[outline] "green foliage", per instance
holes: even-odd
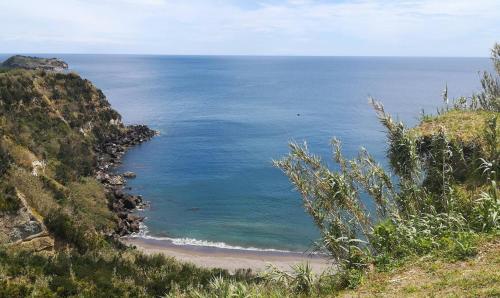
[[[104,192],[103,186],[93,179],[87,178],[78,182],[74,182],[68,185],[67,196],[64,201],[59,203],[61,207],[51,209],[45,217],[44,221],[48,229],[57,237],[61,240],[72,245],[83,253],[89,250],[95,250],[109,245],[105,240],[103,233],[109,233],[114,229],[115,223],[115,215],[108,209],[106,196]]]
[[[348,268],[341,271],[337,274],[333,276],[335,278],[334,281],[336,284],[335,288],[338,290],[350,289],[354,289],[358,287],[362,282],[364,277],[364,271],[357,268]]]
[[[415,254],[422,255],[441,250],[457,251],[458,256],[470,255],[469,246],[459,241],[453,245],[448,244],[447,239],[459,239],[463,233],[498,229],[498,206],[496,181],[496,171],[489,169],[497,167],[488,163],[484,170],[493,185],[489,195],[483,194],[476,202],[472,211],[464,210],[465,204],[469,199],[461,199],[455,191],[456,182],[453,169],[454,158],[460,159],[460,148],[454,148],[444,130],[434,135],[424,151],[418,141],[401,123],[395,123],[390,116],[385,113],[381,104],[373,102],[379,117],[388,130],[389,146],[388,155],[395,173],[399,173],[398,177],[399,185],[396,189],[392,184],[392,178],[363,149],[355,160],[347,160],[342,157],[339,142],[334,140],[334,158],[339,166],[339,172],[331,172],[317,156],[312,155],[307,151],[307,147],[291,143],[291,154],[275,164],[285,172],[302,194],[307,211],[311,214],[322,233],[322,247],[328,250],[332,256],[347,264],[363,264],[371,254],[384,266],[388,261]],[[487,139],[491,140],[491,153],[487,156],[496,155],[497,141],[491,130],[496,128],[495,124],[486,126],[490,128]],[[371,215],[366,204],[377,205],[378,216]],[[368,194],[373,203],[367,203],[366,198],[360,197],[361,193]],[[357,235],[363,235],[368,242],[366,247],[364,242],[358,239]],[[352,261],[353,256],[363,256],[359,262]],[[481,228],[476,225],[482,223]]]
[[[5,183],[0,180],[0,212],[14,212],[18,210],[20,206],[20,203],[17,197],[17,194],[14,187]],[[3,140],[0,139],[0,178],[1,180],[10,167],[12,159],[6,148],[4,148]],[[1,134],[1,128],[0,131]]]
[[[52,192],[46,189],[43,182],[38,177],[34,176],[28,171],[19,167],[12,167],[6,175],[6,182],[16,188],[18,192],[24,196],[29,206],[42,216],[46,216],[53,210],[57,209],[59,206],[56,201]]]
[[[56,158],[61,162],[56,170],[56,178],[60,181],[74,181],[83,176],[90,176],[96,164],[94,157],[95,157],[95,154],[92,150],[91,146],[76,140],[66,140],[59,143],[59,151]]]
[[[491,181],[491,188],[489,192],[482,192],[478,198],[474,202],[474,206],[472,210],[473,215],[471,216],[473,220],[471,223],[475,229],[485,232],[491,231],[497,229],[500,225],[500,192],[496,185],[497,181]]]
[[[387,131],[388,147],[387,151],[391,172],[386,172],[363,148],[355,159],[350,160],[343,158],[339,140],[333,139],[333,158],[337,166],[334,172],[319,157],[310,153],[306,145],[290,144],[290,154],[275,163],[290,179],[302,196],[305,208],[314,220],[321,233],[320,249],[328,251],[332,257],[339,261],[341,271],[348,276],[353,269],[353,276],[361,272],[371,260],[382,270],[387,270],[409,257],[416,255],[440,255],[452,260],[460,260],[475,255],[477,233],[500,230],[499,190],[497,186],[499,167],[499,145],[497,119],[500,105],[498,104],[500,92],[498,79],[489,74],[482,77],[483,92],[469,102],[463,98],[455,101],[452,111],[447,104],[438,117],[424,117],[422,121],[425,127],[410,129],[387,114],[381,104],[372,99],[372,104],[380,121]],[[495,44],[493,60],[498,71],[500,46]],[[471,121],[463,121],[462,114],[467,114]],[[376,206],[375,214],[366,206]],[[464,124],[482,129],[467,129]],[[448,104],[447,88],[443,97]],[[355,283],[356,278],[345,278]]]
[[[287,157],[279,161],[275,161],[275,165],[281,168],[290,178],[294,184],[301,193],[306,210],[313,218],[321,233],[323,241],[318,245],[328,250],[337,261],[349,261],[350,257],[360,250],[359,244],[364,241],[355,238],[359,235],[367,236],[370,228],[370,219],[361,199],[360,194],[363,190],[377,194],[386,190],[391,191],[393,186],[388,178],[378,165],[374,164],[372,158],[364,151],[354,160],[345,160],[340,152],[340,143],[334,140],[332,143],[334,148],[336,161],[340,164],[340,172],[333,172],[323,165],[320,158],[309,153],[305,143],[303,147],[295,143],[290,144],[291,152]],[[368,180],[363,179],[365,172],[370,172],[372,179]],[[385,201],[381,201],[381,211],[386,210]]]
[[[477,170],[479,167],[486,166],[495,170],[498,166],[498,153],[500,150],[500,141],[499,143],[496,136],[500,130],[500,126],[495,120],[498,116],[498,112],[484,111],[460,110],[451,110],[443,114],[433,117],[428,116],[415,128],[409,132],[415,137],[421,155],[431,156],[432,145],[437,135],[445,133],[449,149],[450,156],[449,161],[452,166],[452,177],[457,183],[474,184],[476,185],[485,183],[487,176]]]
[[[12,212],[16,212],[21,206],[21,204],[17,196],[16,190],[13,186],[3,183],[0,182],[0,213],[3,212],[11,213]]]
[[[50,190],[54,195],[54,199],[59,202],[61,202],[67,197],[69,193],[69,189],[66,187],[62,185],[54,179],[46,175],[40,174],[42,175],[39,175],[40,179],[43,183],[44,187],[48,190]]]
[[[90,240],[86,231],[85,227],[83,227],[77,222],[68,214],[64,210],[58,209],[50,212],[45,218],[44,222],[49,230],[53,235],[74,245],[79,251],[83,253],[87,251],[93,243],[88,241]]]
[[[108,209],[108,203],[103,187],[96,180],[84,177],[91,176],[96,164],[96,156],[93,148],[108,135],[118,132],[123,126],[110,124],[110,120],[120,119],[119,114],[111,108],[103,93],[88,81],[73,73],[66,74],[41,71],[32,71],[16,69],[0,74],[0,130],[2,134],[0,142],[0,160],[2,179],[9,185],[13,187],[24,197],[31,208],[36,214],[41,216],[60,241],[69,244],[82,252],[95,249],[103,245],[103,234],[114,230],[116,218]],[[2,198],[1,204],[6,208],[15,208],[10,196],[8,201]],[[38,170],[34,171],[35,163],[41,165]]]
[[[253,279],[239,280],[230,277],[216,276],[211,280],[207,286],[194,286],[183,289],[179,287],[174,287],[167,297],[215,297],[213,298],[225,297],[229,298],[236,297],[260,298],[261,297],[330,297],[339,289],[346,288],[346,285],[355,285],[361,281],[362,275],[359,271],[351,270],[348,275],[343,272],[339,274],[328,272],[319,275],[313,274],[308,264],[302,264],[291,267],[288,271],[281,270],[274,266],[270,265],[267,270],[261,273],[258,277]]]
[[[25,297],[41,293],[38,297],[63,297],[75,295],[89,297],[160,297],[166,295],[175,288],[184,290],[193,285],[208,286],[215,276],[226,278],[230,277],[226,271],[215,269],[202,269],[189,264],[184,264],[160,255],[146,255],[133,251],[118,251],[111,249],[101,249],[97,251],[90,251],[82,254],[74,252],[67,253],[63,252],[57,253],[53,258],[24,252],[17,252],[0,249],[0,262],[2,266],[0,272],[0,297]]]
[[[0,177],[2,177],[7,171],[9,167],[11,162],[11,158],[9,153],[8,152],[4,147],[2,140],[0,140]],[[1,134],[1,129],[0,132]]]
[[[420,216],[411,216],[408,220],[394,219],[389,219],[377,224],[371,237],[371,242],[375,250],[375,262],[379,268],[384,269],[391,268],[394,262],[398,262],[407,257],[415,255],[424,255],[433,253],[442,255],[453,260],[458,260],[475,254],[474,245],[475,241],[474,237],[475,233],[469,229],[466,219],[460,214],[447,214],[444,213],[435,215],[429,214],[424,214]]]
[[[97,141],[120,130],[123,126],[111,125],[110,120],[120,119],[120,115],[110,107],[103,93],[89,82],[75,74],[49,73],[42,71],[14,70],[4,73],[0,73],[0,101],[4,104],[0,105],[0,113],[3,117],[0,122],[3,134],[11,139],[14,143],[23,147],[34,153],[40,159],[54,159],[59,161],[56,171],[56,178],[59,182],[74,181],[80,177],[90,175],[96,163],[96,157],[93,148]]]
[[[488,119],[485,129],[486,149],[486,154],[485,158],[481,158],[482,163],[480,168],[481,168],[489,181],[498,181],[500,177],[500,151],[499,146],[500,142],[499,133],[499,126],[497,123],[498,116],[495,116]]]
[[[67,187],[68,191],[66,202],[63,205],[72,210],[76,210],[73,213],[78,222],[93,226],[96,231],[100,231],[105,233],[109,233],[114,230],[115,222],[115,215],[108,207],[108,202],[104,188],[99,182],[92,178],[83,178],[79,180],[81,181],[69,183]]]
[[[312,271],[311,267],[307,264],[300,264],[293,266],[291,272],[283,271],[272,265],[269,265],[267,271],[266,271],[260,275],[265,281],[268,282],[283,284],[286,288],[291,289],[294,293],[301,294],[311,295],[313,291],[315,286],[322,277],[321,276],[317,277]]]

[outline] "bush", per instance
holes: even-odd
[[[21,204],[17,196],[17,193],[14,187],[10,185],[6,185],[2,183],[0,183],[0,212],[5,212],[9,213],[16,212],[21,206]]]
[[[52,257],[19,251],[7,251],[0,248],[0,263],[2,267],[0,274],[0,297],[20,297],[35,296],[35,292],[44,293],[41,297],[62,296],[107,297],[162,297],[175,290],[184,291],[195,285],[206,288],[216,276],[229,280],[230,276],[226,271],[214,269],[204,269],[180,263],[173,259],[158,255],[148,256],[136,251],[119,251],[112,249],[103,249],[81,253],[73,251],[57,252]],[[5,292],[11,295],[2,296]]]
[[[6,182],[15,187],[19,193],[25,197],[28,204],[32,209],[43,217],[47,216],[51,211],[57,209],[59,206],[54,198],[53,194],[48,190],[45,187],[42,181],[38,177],[34,176],[28,171],[22,168],[16,167],[12,167],[5,176]]]
[[[0,178],[5,174],[10,166],[11,161],[11,157],[7,150],[4,147],[3,142],[4,141],[0,140]],[[2,132],[0,129],[0,133]]]
[[[45,217],[44,222],[48,229],[53,235],[67,243],[74,245],[80,253],[84,253],[89,250],[97,248],[101,244],[102,238],[93,228],[86,225],[84,223],[75,221],[74,218],[62,209],[56,209],[58,210],[53,210]]]

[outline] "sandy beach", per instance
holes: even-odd
[[[256,273],[265,270],[270,263],[283,270],[290,270],[292,265],[308,262],[315,273],[320,273],[332,267],[332,263],[324,256],[312,255],[305,253],[270,251],[258,251],[199,246],[183,245],[176,245],[167,240],[160,240],[141,238],[122,238],[123,243],[134,246],[148,254],[161,253],[185,262],[189,262],[202,267],[211,268],[222,268],[233,272],[237,269],[244,268],[249,268]]]

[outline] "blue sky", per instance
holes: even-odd
[[[237,0],[117,0],[0,0],[0,53],[123,53],[148,54],[296,55],[389,56],[488,56],[489,50],[495,41],[500,42],[500,0],[340,0],[336,1],[318,0],[261,0],[255,1]]]

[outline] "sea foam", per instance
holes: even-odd
[[[233,250],[257,251],[262,252],[272,252],[291,253],[295,252],[284,250],[275,249],[269,248],[264,248],[248,247],[236,246],[230,245],[223,242],[215,242],[190,238],[172,238],[168,237],[154,236],[150,235],[147,227],[144,223],[140,223],[140,231],[132,234],[127,237],[133,238],[148,239],[162,241],[167,241],[173,245],[182,246],[189,246],[210,247]]]

